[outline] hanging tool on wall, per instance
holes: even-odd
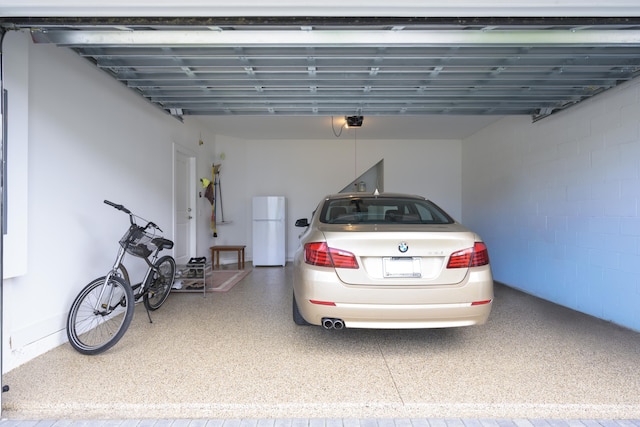
[[[220,175],[221,164],[212,164],[212,179],[210,180],[206,178],[201,178],[200,181],[205,190],[204,197],[212,204],[211,221],[211,228],[213,231],[213,237],[217,237],[217,211],[218,203],[220,206],[220,210],[222,222],[224,223],[224,215],[222,203],[222,191]]]
[[[212,221],[213,237],[217,237],[217,210],[218,204],[220,205],[221,217],[223,223],[224,221],[224,216],[222,202],[220,174],[221,164],[213,164],[212,169],[213,189],[213,193],[212,214]]]
[[[214,214],[215,198],[214,183],[207,178],[201,178],[200,181],[202,185],[205,190],[204,197],[211,203],[212,207],[211,222],[210,224],[211,228],[215,230],[215,219]]]
[[[213,184],[209,179],[205,178],[201,178],[202,187],[206,189],[205,190],[204,196],[213,206],[214,200],[214,195]]]

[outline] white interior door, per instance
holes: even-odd
[[[176,147],[175,151],[174,182],[175,229],[174,238],[174,257],[177,263],[186,263],[190,257],[195,257],[196,247],[196,222],[195,195],[196,176],[195,167],[195,157],[177,148]]]

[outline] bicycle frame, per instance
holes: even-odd
[[[148,283],[148,277],[157,270],[154,264],[161,249],[160,247],[156,247],[151,256],[150,255],[151,260],[147,257],[142,257],[148,266],[142,282],[133,285],[125,280],[126,284],[131,287],[133,291],[139,290],[138,292],[134,292],[134,300],[138,300],[143,297],[146,290],[143,284]],[[102,288],[98,299],[94,308],[94,313],[100,313],[101,305],[104,296],[105,288],[110,282],[112,276],[117,276],[118,274],[117,270],[122,264],[122,262],[126,254],[126,248],[121,246],[120,245],[116,259],[112,268],[106,275],[104,284]],[[114,305],[112,301],[113,295],[113,288],[109,289],[111,293],[108,297],[108,305],[104,308],[107,314],[116,308],[121,302]],[[147,314],[150,322],[152,322],[149,311],[147,309]]]
[[[154,265],[158,258],[159,253],[163,248],[154,244],[155,248],[150,256],[146,257],[139,257],[144,260],[148,267],[141,282],[133,285],[126,280],[124,281],[135,291],[139,289],[141,290],[134,294],[134,299],[137,300],[143,296],[145,291],[144,284],[148,283],[148,279],[151,274],[157,272],[157,268]],[[118,269],[123,266],[122,262],[126,255],[129,243],[124,246],[120,245],[115,261],[111,269],[107,274],[105,278],[105,284],[101,291],[98,299],[94,308],[94,313],[100,313],[100,303],[104,295],[106,285],[110,282],[112,276],[119,276]],[[112,306],[112,299],[113,295],[109,295],[109,305],[107,308],[109,312],[117,306]],[[136,225],[131,212],[128,212],[131,225]],[[146,229],[151,224],[156,225],[150,222],[142,229]]]

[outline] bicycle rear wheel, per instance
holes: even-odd
[[[144,287],[145,291],[143,298],[145,306],[150,310],[157,310],[166,300],[170,292],[174,282],[176,266],[175,265],[175,260],[169,255],[161,257],[154,265],[157,271],[152,272],[148,277]]]
[[[105,281],[106,277],[101,277],[91,282],[81,291],[72,304],[67,320],[66,326],[68,339],[73,348],[82,354],[93,355],[101,353],[109,349],[121,339],[131,322],[135,306],[131,287],[120,277],[112,276],[107,284]]]

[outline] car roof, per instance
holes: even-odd
[[[342,193],[332,194],[325,196],[325,200],[347,199],[354,198],[373,197],[382,198],[402,198],[411,199],[426,200],[425,197],[416,195],[401,193],[381,193],[377,194],[370,192],[351,192],[347,193]]]

